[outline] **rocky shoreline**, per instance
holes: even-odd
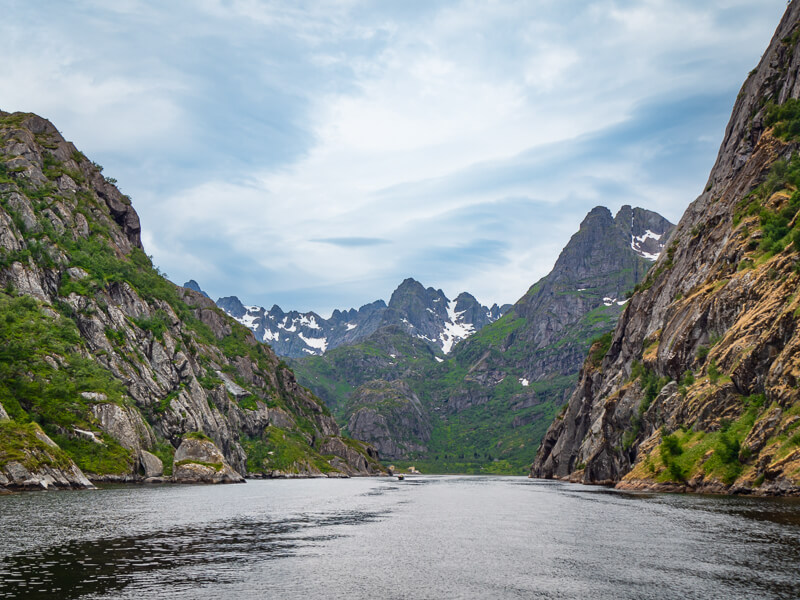
[[[631,492],[666,493],[732,496],[767,497],[800,497],[800,487],[785,479],[771,482],[766,482],[757,487],[749,487],[741,485],[727,485],[719,481],[707,481],[691,480],[683,483],[667,482],[660,482],[650,479],[628,479],[616,482],[609,480],[588,482],[583,480],[580,475],[575,473],[565,477],[555,476],[551,478],[538,478],[588,485],[606,486],[617,490]]]

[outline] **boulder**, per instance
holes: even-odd
[[[237,483],[244,482],[244,478],[229,465],[221,451],[211,440],[190,435],[185,437],[175,454],[173,466],[173,481],[180,483]]]
[[[145,478],[159,477],[163,475],[163,463],[158,457],[147,451],[143,450],[140,456],[140,462],[144,471]]]

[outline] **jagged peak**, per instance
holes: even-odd
[[[182,287],[195,291],[203,295],[208,298],[211,297],[200,287],[199,283],[195,280],[192,279],[184,283]]]
[[[230,315],[237,319],[242,317],[248,312],[237,296],[220,297],[216,301],[217,306],[221,308]]]

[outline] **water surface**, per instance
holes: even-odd
[[[681,495],[632,495],[602,488],[509,477],[428,476],[397,481],[388,479],[250,481],[246,485],[206,486],[109,487],[98,491],[31,493],[0,497],[0,598],[234,598],[238,600],[261,598],[698,598],[800,598],[800,501]]]

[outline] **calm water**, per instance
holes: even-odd
[[[0,598],[222,598],[244,600],[259,598],[664,598],[800,598],[800,502],[790,501],[667,495],[630,495],[599,488],[507,477],[430,477],[399,481],[384,479],[257,481],[231,486],[115,487],[97,491],[18,494],[0,499]]]

